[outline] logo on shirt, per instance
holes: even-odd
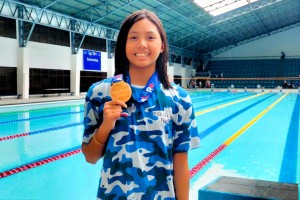
[[[147,92],[152,93],[153,92],[154,84],[152,83],[150,83],[148,87],[146,89]]]
[[[147,96],[141,96],[140,98],[142,102],[144,102],[149,98],[148,94]]]
[[[170,121],[171,117],[171,116],[164,111],[154,111],[153,114],[158,117],[159,120],[164,123],[168,123]]]

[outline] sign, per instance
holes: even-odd
[[[101,52],[99,52],[88,50],[83,50],[83,69],[86,70],[95,70],[100,71],[101,69]]]

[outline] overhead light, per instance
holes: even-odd
[[[214,16],[220,15],[227,12],[231,11],[246,5],[254,2],[258,0],[194,0],[195,5],[196,4],[205,10],[210,14]]]

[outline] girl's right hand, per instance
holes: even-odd
[[[115,126],[116,121],[121,117],[121,113],[123,108],[127,108],[127,104],[119,100],[113,100],[108,102],[107,101],[104,105],[103,112],[103,120],[102,125],[106,127],[106,129],[112,130]]]

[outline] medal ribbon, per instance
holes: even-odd
[[[140,102],[144,102],[148,100],[149,96],[150,98],[152,94],[155,87],[158,86],[159,83],[158,76],[157,72],[155,71],[150,78],[147,83],[142,92],[140,96],[136,101]],[[123,75],[121,74],[114,76],[112,82],[115,83],[121,81],[123,81]],[[131,85],[131,83],[129,74],[129,72],[125,78],[125,82],[126,82]]]
[[[123,74],[119,74],[119,75],[114,76],[112,80],[113,83],[117,83],[118,82],[123,81]]]
[[[151,97],[152,94],[155,87],[158,86],[159,83],[158,76],[157,72],[155,71],[150,78],[147,83],[142,92],[140,96],[137,100],[139,102],[143,102],[147,101],[149,97]],[[126,83],[127,81],[130,85],[131,83],[129,73],[126,77]]]

